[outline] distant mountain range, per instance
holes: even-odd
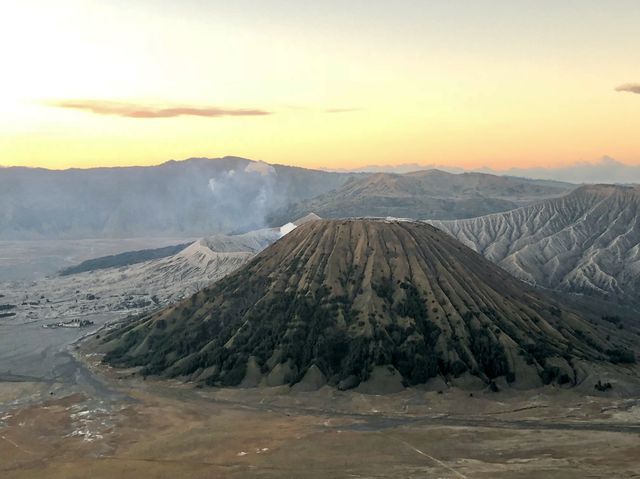
[[[640,187],[595,185],[580,187],[569,195],[506,212],[457,221],[430,221],[434,225],[444,230],[463,243],[479,252],[518,278],[551,289],[608,296],[620,300],[639,303],[640,281]]]
[[[53,170],[13,167],[0,169],[0,239],[114,238],[156,236],[193,237],[253,230],[264,226],[267,214],[294,201],[310,198],[339,187],[355,175],[268,164],[235,157],[216,159],[196,158],[179,162],[171,161],[157,166],[141,167]]]
[[[625,164],[610,157],[605,156],[594,162],[578,162],[562,167],[512,168],[500,170],[487,167],[468,169],[448,165],[432,164],[422,164],[414,163],[394,165],[372,165],[354,169],[332,170],[326,171],[355,172],[370,172],[404,173],[428,169],[438,169],[452,173],[475,172],[538,179],[544,179],[576,183],[615,183],[619,184],[640,183],[640,165]]]
[[[456,175],[434,170],[399,175],[360,173],[339,173],[276,165],[234,157],[215,159],[195,158],[179,162],[171,161],[157,166],[141,167],[52,170],[13,167],[0,169],[0,240],[156,237],[194,237],[222,233],[238,233],[284,222],[314,211],[325,217],[358,216],[397,216],[436,219],[464,218],[511,209],[535,200],[561,195],[573,186],[557,182],[528,180],[476,173]]]
[[[288,218],[300,216],[309,212],[314,212],[325,218],[360,217],[393,217],[423,219],[446,219],[467,218],[495,212],[510,210],[542,199],[561,196],[576,186],[566,183],[544,180],[534,180],[477,173],[453,174],[438,170],[426,170],[406,174],[377,173],[351,179],[335,190],[284,207],[268,216],[268,224],[280,224]]]
[[[518,280],[439,230],[423,223],[367,220],[322,220],[305,223],[260,253],[242,268],[180,303],[128,323],[96,340],[94,348],[105,353],[105,361],[114,366],[143,368],[141,373],[177,377],[211,385],[278,386],[286,384],[305,391],[328,384],[343,389],[358,388],[361,392],[377,393],[392,392],[439,377],[465,388],[502,387],[533,388],[548,382],[577,385],[592,377],[588,389],[595,384],[594,372],[616,367],[611,364],[636,361],[628,339],[611,324],[568,308]]]

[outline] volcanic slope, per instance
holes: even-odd
[[[182,302],[111,331],[95,344],[107,363],[120,367],[143,366],[142,373],[184,378],[213,385],[274,385],[290,384],[313,389],[327,382],[343,389],[355,387],[371,392],[383,392],[421,383],[438,376],[466,384],[510,383],[515,387],[535,387],[544,382],[579,383],[594,363],[635,361],[634,353],[621,347],[614,332],[609,341],[606,332],[553,302],[436,228],[423,223],[364,220],[320,220],[302,225],[269,247],[241,269]]]
[[[637,302],[640,295],[640,187],[594,185],[581,187],[565,197],[545,201],[508,212],[464,220],[430,222],[483,255],[520,279],[549,288],[565,291],[609,296],[618,300]]]
[[[189,297],[196,292],[239,268],[250,260],[260,251],[281,237],[280,228],[258,230],[240,235],[215,235],[197,240],[174,255],[135,264],[93,270],[32,281],[0,283],[0,290],[5,296],[0,303],[16,304],[12,319],[16,321],[89,319],[92,314],[116,314],[121,313],[136,314]],[[110,261],[110,257],[93,261],[98,264]],[[91,266],[89,261],[80,266]]]
[[[438,170],[426,170],[403,174],[380,173],[362,177],[353,178],[337,189],[310,199],[305,199],[282,208],[269,216],[269,224],[281,224],[288,218],[300,216],[310,211],[314,211],[324,218],[369,217],[388,217],[422,219],[447,219],[468,218],[491,213],[510,210],[543,199],[560,196],[570,191],[575,186],[567,183],[507,177],[478,173],[453,174]]]

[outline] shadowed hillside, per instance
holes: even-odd
[[[492,385],[499,378],[518,387],[532,387],[548,382],[577,383],[585,377],[592,362],[635,362],[635,355],[607,336],[608,331],[594,325],[527,286],[436,228],[422,223],[363,220],[314,221],[299,227],[260,254],[243,268],[183,302],[114,330],[101,340],[106,362],[119,366],[144,366],[143,373],[186,378],[213,385],[297,384],[314,389],[326,382],[344,389],[355,387],[375,392],[396,390],[404,385],[421,384],[437,375],[464,384],[479,382]]]

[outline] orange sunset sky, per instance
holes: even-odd
[[[233,155],[308,167],[348,168],[372,164],[415,163],[497,168],[561,165],[608,155],[627,163],[640,165],[640,3],[636,0],[543,0],[537,1],[487,0],[307,1],[303,0],[165,1],[24,0],[0,2],[0,164],[55,168],[155,164],[171,159]]]

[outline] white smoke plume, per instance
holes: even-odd
[[[259,162],[252,162],[242,169],[232,169],[221,172],[217,175],[208,179],[207,187],[211,193],[217,209],[229,216],[243,219],[243,223],[256,227],[264,226],[266,216],[278,201],[275,192],[277,177],[276,169],[267,163]]]

